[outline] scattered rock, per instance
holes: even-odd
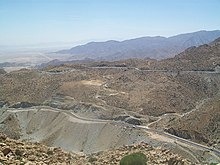
[[[101,152],[84,155],[84,154],[80,155],[69,152],[65,152],[60,148],[47,147],[39,143],[21,142],[22,141],[13,140],[9,138],[3,138],[3,143],[7,146],[0,154],[0,159],[3,164],[19,164],[32,165],[39,164],[43,165],[52,164],[75,165],[83,165],[88,164],[86,165],[92,164],[96,165],[111,164],[119,164],[120,160],[125,156],[132,153],[140,152],[146,155],[148,159],[148,165],[152,165],[156,164],[163,165],[190,165],[194,164],[176,154],[174,154],[165,149],[155,148],[143,142],[139,144],[129,145],[124,146],[117,149],[105,151],[101,151]],[[6,137],[2,135],[1,133],[1,137]]]
[[[140,121],[141,120],[134,117],[129,117],[125,119],[125,123],[126,122],[130,124],[136,125],[140,125],[143,123]]]
[[[175,158],[171,158],[168,162],[168,165],[184,165],[184,162],[181,160],[179,160]]]
[[[5,157],[7,155],[11,152],[11,149],[10,148],[6,148],[2,150],[2,151]]]
[[[6,140],[7,136],[4,134],[0,133],[0,141],[2,141]]]

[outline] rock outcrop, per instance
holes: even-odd
[[[135,144],[137,145],[125,146],[114,150],[104,151],[100,152],[91,154],[77,154],[63,151],[61,148],[53,147],[48,147],[39,143],[33,143],[15,140],[9,138],[5,135],[0,133],[0,165],[9,164],[21,164],[30,165],[34,164],[45,165],[49,164],[56,165],[54,164],[70,165],[82,165],[89,164],[87,165],[119,164],[122,157],[127,155],[131,153],[140,152],[146,155],[148,159],[147,164],[150,165],[168,165],[166,164],[173,165],[193,165],[193,163],[185,159],[178,155],[173,153],[168,150],[158,148],[154,148],[149,145],[145,143]]]
[[[39,143],[21,142],[23,141],[14,140],[9,138],[5,135],[0,133],[0,165],[9,164],[26,164],[24,165],[33,164],[39,164],[43,165],[52,164],[66,164],[64,165],[70,164],[74,164],[74,163],[79,156],[73,153],[63,151],[61,148],[52,147],[48,147]]]

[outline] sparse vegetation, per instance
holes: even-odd
[[[142,153],[135,153],[128,155],[122,158],[120,162],[120,165],[147,165],[147,157]]]
[[[52,150],[48,150],[47,153],[49,155],[53,155],[53,151]]]
[[[22,151],[18,149],[16,149],[15,152],[16,155],[20,157],[21,156],[23,155],[23,151]]]
[[[97,158],[93,157],[90,157],[88,161],[89,162],[91,163],[97,161]]]

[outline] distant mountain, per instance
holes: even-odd
[[[116,60],[132,58],[147,58],[162,59],[173,56],[179,53],[192,46],[197,46],[209,43],[216,39],[216,38],[220,37],[220,30],[216,30],[214,31],[198,31],[198,32],[182,34],[166,38],[167,37],[162,37],[158,36],[154,37],[145,37],[128,40],[122,41],[121,42],[112,40],[104,42],[91,42],[87,44],[78,46],[72,48],[67,50],[62,50],[55,53],[62,54],[68,54],[72,55],[71,59],[79,59],[90,58],[96,60]]]
[[[27,64],[23,63],[9,62],[3,62],[5,63],[0,63],[0,68],[7,67],[17,67],[24,66]]]

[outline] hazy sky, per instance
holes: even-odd
[[[17,45],[43,43],[54,42],[73,42],[80,41],[84,42],[94,40],[102,40],[117,39],[121,40],[143,36],[153,36],[158,35],[165,36],[169,36],[181,33],[190,32],[201,30],[211,30],[220,29],[220,16],[219,12],[220,8],[220,0],[0,0],[0,45]]]

